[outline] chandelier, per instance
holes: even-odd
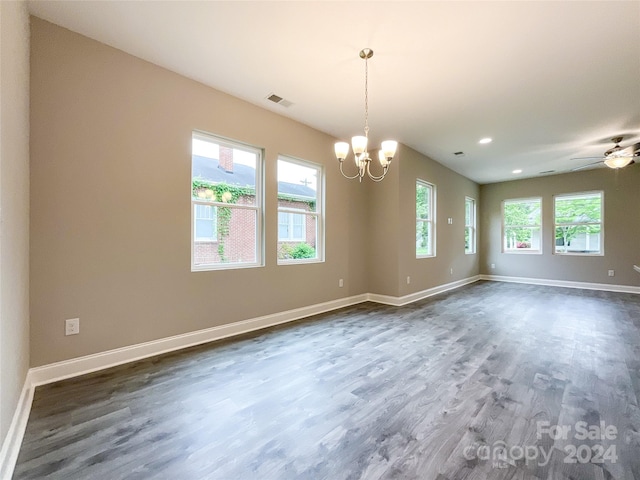
[[[335,145],[335,154],[339,162],[340,167],[340,171],[345,178],[352,179],[358,178],[360,182],[366,173],[372,180],[378,182],[382,180],[388,172],[390,164],[396,152],[397,146],[397,142],[392,140],[382,141],[380,149],[378,153],[378,159],[382,169],[382,174],[377,176],[371,173],[370,167],[372,160],[367,150],[369,129],[368,122],[368,61],[373,55],[373,50],[366,48],[359,52],[359,57],[365,60],[365,113],[364,136],[356,136],[352,137],[352,146],[355,164],[358,170],[356,174],[351,176],[345,174],[343,168],[344,161],[349,153],[349,144],[346,142],[337,142]]]

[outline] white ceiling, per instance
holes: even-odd
[[[364,64],[357,52],[368,46],[376,52],[369,63],[369,101],[371,136],[373,143],[392,137],[481,184],[532,176],[551,169],[560,172],[589,162],[571,158],[598,156],[611,147],[610,137],[624,135],[623,146],[640,141],[640,1],[486,1],[289,2],[139,1],[29,1],[30,13],[345,140],[363,131],[364,101]],[[273,92],[294,104],[287,108],[264,99]],[[479,138],[493,137],[492,144],[478,145]],[[465,151],[465,157],[454,157],[456,151]],[[524,170],[519,176],[510,173],[515,169]]]

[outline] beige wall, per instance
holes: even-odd
[[[332,152],[334,139],[322,133],[44,21],[32,17],[31,139],[31,319],[31,365],[35,366],[368,292],[400,296],[478,274],[477,255],[464,256],[464,195],[479,197],[477,185],[410,149],[402,146],[388,178],[382,183],[349,181],[341,176]],[[191,273],[190,268],[190,137],[195,128],[264,148],[266,161],[266,267],[259,268]],[[326,165],[326,263],[278,266],[276,256],[277,233],[276,160],[280,153]],[[438,185],[438,258],[415,260],[415,180],[418,176]],[[81,335],[64,337],[64,318],[81,318]],[[455,218],[454,226],[444,226],[447,215]],[[406,285],[406,275],[412,275],[412,285]],[[339,279],[344,278],[345,288],[338,288]]]
[[[640,285],[640,275],[632,269],[632,264],[640,264],[640,165],[635,164],[619,171],[603,168],[573,173],[485,185],[481,186],[481,273],[498,275],[635,286]],[[588,256],[552,255],[554,238],[553,225],[553,195],[567,193],[594,191],[604,190],[604,256]],[[504,199],[533,197],[542,196],[543,250],[542,255],[506,254],[501,252],[501,203]],[[615,277],[608,277],[608,270],[615,270]],[[497,268],[490,269],[493,262]]]
[[[366,219],[361,214],[367,190],[342,178],[334,164],[332,137],[242,101],[37,18],[32,18],[31,147],[32,240],[31,249],[31,366],[35,366],[367,292],[364,252],[356,247],[363,239]],[[190,229],[191,133],[195,128],[264,148],[266,196],[266,267],[191,273],[190,268]],[[277,266],[277,212],[276,161],[279,153],[326,165],[326,263]],[[81,319],[81,335],[63,336],[63,320],[76,317]],[[344,278],[345,288],[338,288],[338,278]]]
[[[29,161],[29,45],[28,16],[25,3],[0,1],[0,244],[0,445],[5,438],[24,383],[29,364]]]
[[[466,195],[479,201],[479,188],[477,184],[408,147],[401,144],[390,172],[383,182],[377,184],[369,183],[368,192],[369,224],[368,228],[369,242],[369,292],[378,294],[402,296],[477,275],[479,270],[479,254],[466,255],[464,251],[464,216]],[[416,218],[415,201],[416,195],[415,186],[417,178],[436,185],[436,257],[417,259],[415,253],[415,224]],[[453,225],[446,224],[449,217],[453,218]],[[407,276],[411,277],[411,283],[407,285]]]
[[[399,246],[399,296],[478,275],[479,271],[479,254],[465,254],[464,236],[465,208],[465,196],[474,198],[479,209],[479,185],[408,147],[402,145],[399,160],[401,174],[399,195],[400,231],[412,232],[401,239]],[[436,257],[415,259],[415,188],[416,178],[436,185]],[[411,276],[411,284],[407,285],[406,276]],[[454,219],[450,226],[447,222],[448,218]]]

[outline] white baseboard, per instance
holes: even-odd
[[[477,276],[470,277],[446,284],[441,285],[428,289],[400,297],[377,294],[368,294],[369,301],[395,306],[403,306],[416,301],[466,285],[480,280],[480,275],[475,275]]]
[[[34,389],[28,372],[20,396],[8,431],[0,450],[0,479],[5,480],[11,480],[27,425],[33,399]]]
[[[170,352],[270,327],[360,303],[367,301],[367,294],[354,296],[313,305],[210,328],[196,331],[120,348],[33,368],[30,371],[33,386],[38,386],[89,373],[119,365]]]
[[[0,451],[0,480],[10,479],[14,469],[26,427],[33,398],[35,387],[74,377],[161,354],[242,334],[293,321],[368,301],[397,306],[405,305],[479,280],[481,276],[475,276],[458,281],[428,289],[401,297],[373,294],[368,293],[268,315],[234,323],[210,328],[107,351],[33,368],[28,372],[20,399],[9,431]]]
[[[624,293],[640,294],[640,287],[623,285],[619,285],[596,283],[569,281],[547,279],[520,277],[492,275],[483,275],[478,276],[482,280],[531,284],[537,285],[552,286],[592,290],[606,291]]]

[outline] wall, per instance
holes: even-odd
[[[398,280],[400,296],[478,275],[479,271],[479,254],[465,254],[465,197],[475,198],[477,210],[481,208],[479,200],[479,188],[477,184],[408,147],[401,145],[400,156],[400,168],[399,215],[401,231],[412,233],[403,236],[399,246],[399,265]],[[416,179],[420,179],[435,185],[436,189],[436,257],[417,259],[415,253],[415,235],[416,225],[415,210],[416,196],[415,187]],[[406,276],[411,276],[411,284],[406,283]],[[449,217],[454,221],[451,225],[446,222]]]
[[[25,2],[1,1],[0,6],[0,416],[0,445],[6,437],[25,379],[29,364],[29,178],[29,20]]]
[[[406,146],[400,145],[387,178],[382,183],[369,185],[369,223],[370,239],[368,251],[371,262],[369,266],[370,292],[384,295],[403,296],[448,283],[479,275],[479,254],[466,255],[464,249],[464,231],[465,195],[479,200],[479,186],[473,182]],[[415,186],[417,178],[436,185],[436,257],[416,259],[415,248],[416,218],[416,193]],[[453,224],[446,223],[449,217],[453,218]],[[407,284],[407,276],[411,277],[411,283]]]
[[[308,127],[41,20],[32,17],[31,74],[31,366],[35,366],[368,292],[364,251],[358,247],[364,239],[366,218],[362,216],[367,190],[341,177],[333,154],[333,138]],[[195,128],[263,148],[265,153],[266,244],[265,267],[192,273],[190,269],[190,228],[191,134]],[[277,266],[277,156],[281,154],[326,165],[326,263]],[[80,335],[64,337],[64,319],[77,317],[81,319]],[[338,278],[344,278],[345,288],[338,288]]]
[[[558,280],[635,286],[640,285],[640,276],[632,269],[632,265],[640,263],[640,249],[637,242],[640,237],[640,215],[637,210],[640,203],[640,165],[635,164],[618,171],[606,168],[485,185],[481,186],[481,213],[480,217],[481,241],[480,245],[481,273],[486,274]],[[604,255],[589,257],[552,254],[554,238],[553,223],[553,195],[558,194],[591,191],[604,190]],[[543,250],[542,255],[506,254],[501,252],[501,202],[506,199],[531,197],[542,196]],[[610,269],[615,270],[615,277],[607,276]],[[490,269],[493,262],[497,268]]]

